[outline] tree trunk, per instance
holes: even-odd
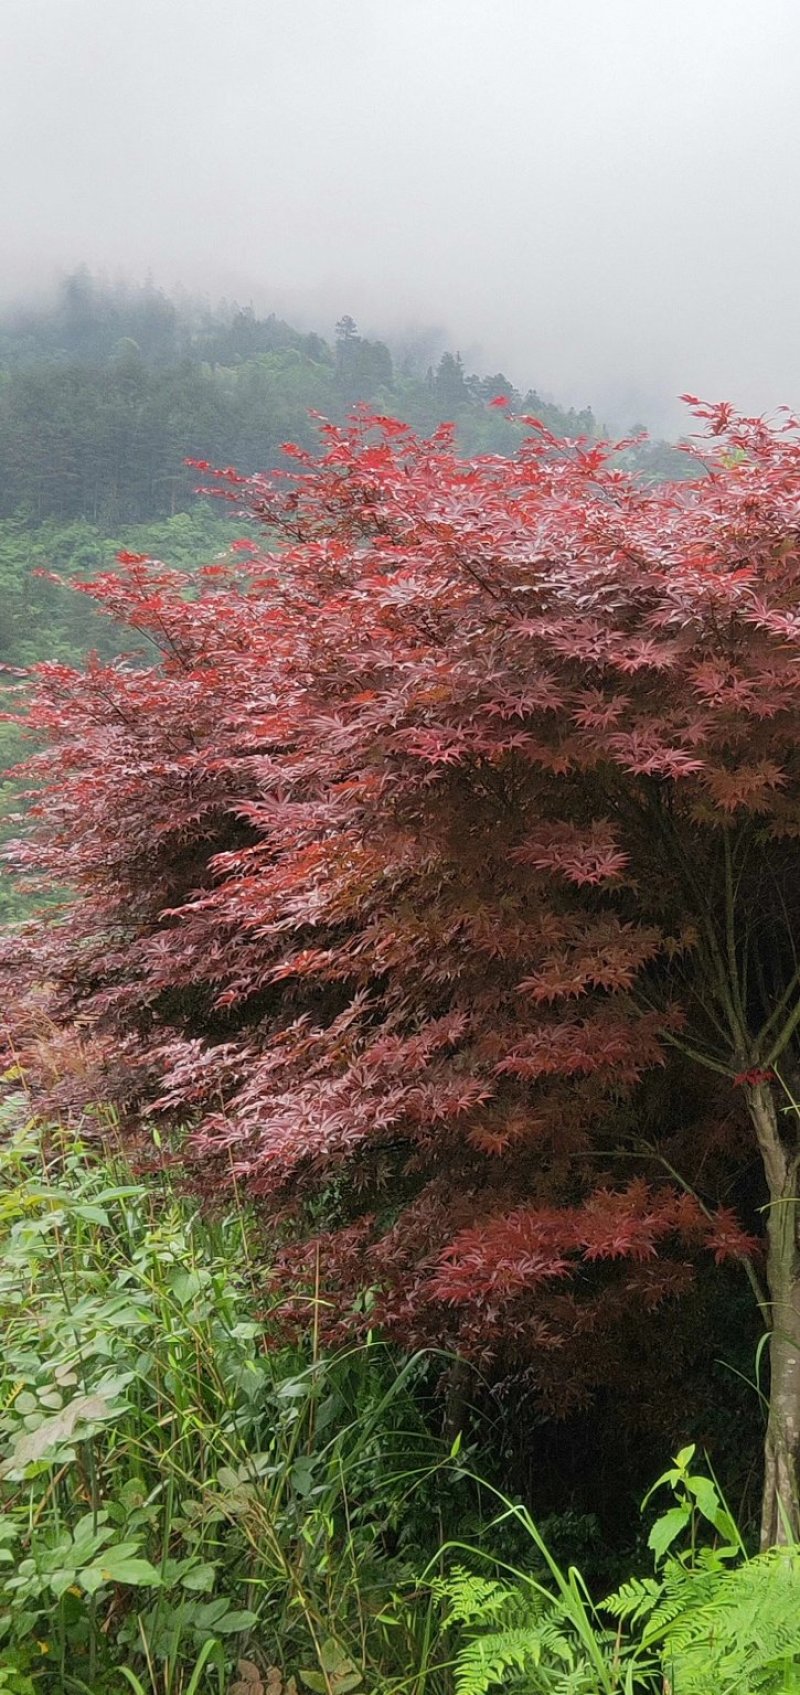
[[[469,1411],[469,1393],[473,1378],[473,1371],[467,1361],[457,1358],[452,1363],[446,1375],[444,1383],[445,1395],[445,1409],[443,1425],[443,1433],[446,1440],[451,1444],[464,1433]]]
[[[767,1227],[767,1308],[765,1315],[769,1330],[770,1396],[766,1438],[761,1531],[761,1548],[800,1540],[800,1496],[797,1489],[800,1470],[800,1204],[798,1198],[798,1153],[785,1145],[780,1136],[775,1100],[768,1084],[760,1084],[748,1089],[748,1106],[756,1130],[769,1192]]]

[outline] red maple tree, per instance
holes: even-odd
[[[620,470],[613,445],[557,440],[532,419],[515,459],[458,460],[449,427],[422,442],[396,420],[361,416],[345,431],[322,424],[322,453],[269,480],[215,472],[215,486],[264,525],[264,548],[248,542],[192,580],[135,555],[81,590],[155,646],[152,662],[39,667],[27,722],[47,746],[30,763],[37,788],[18,864],[73,891],[66,913],[12,939],[5,951],[14,982],[48,983],[50,1015],[98,1034],[108,1069],[90,1085],[192,1123],[192,1156],[210,1185],[230,1173],[282,1217],[311,1201],[327,1222],[321,1260],[330,1297],[350,1312],[355,1290],[371,1289],[372,1319],[401,1337],[437,1335],[483,1358],[535,1357],[542,1382],[565,1347],[577,1373],[581,1337],[681,1292],[701,1251],[750,1261],[759,1248],[729,1209],[700,1199],[677,1179],[759,1150],[766,1182],[766,1290],[759,1294],[771,1332],[772,1389],[763,1536],[773,1542],[796,1516],[800,1407],[799,1130],[794,1100],[800,1024],[800,442],[793,418],[778,427],[697,405],[708,432],[693,481],[647,488]],[[688,1123],[662,1088],[648,1108],[653,1076],[674,1064],[677,1090],[693,1065],[700,1075]],[[284,1251],[287,1278],[321,1242]]]

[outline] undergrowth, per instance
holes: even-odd
[[[686,1447],[650,1493],[669,1488],[673,1503],[654,1521],[647,1543],[655,1564],[652,1574],[635,1576],[598,1601],[575,1566],[562,1570],[525,1509],[507,1500],[494,1525],[513,1525],[526,1539],[529,1558],[523,1567],[481,1557],[481,1549],[457,1545],[444,1552],[459,1556],[432,1586],[444,1609],[442,1623],[452,1643],[455,1695],[489,1695],[489,1691],[519,1689],[527,1695],[787,1695],[800,1689],[800,1547],[778,1547],[751,1558],[715,1480],[694,1468],[695,1447]]]
[[[248,1212],[238,1204],[216,1221],[201,1217],[165,1174],[137,1179],[106,1138],[87,1144],[27,1119],[20,1095],[0,1109],[0,1695],[373,1695],[489,1695],[494,1690],[546,1695],[781,1695],[800,1689],[800,1550],[790,1546],[751,1558],[718,1488],[686,1447],[650,1493],[671,1496],[649,1534],[650,1567],[598,1599],[572,1564],[562,1568],[527,1511],[469,1473],[466,1458],[432,1434],[424,1412],[432,1361],[419,1356],[399,1360],[378,1341],[325,1357],[314,1342],[288,1347],[266,1296]],[[493,1496],[497,1510],[482,1524],[477,1514]]]
[[[104,1692],[125,1687],[165,1695],[234,1687],[239,1663],[253,1668],[247,1695],[260,1695],[254,1678],[293,1678],[319,1695],[343,1695],[379,1678],[421,1689],[431,1638],[435,1599],[418,1600],[416,1578],[441,1533],[439,1474],[449,1455],[425,1427],[413,1390],[427,1363],[416,1357],[399,1364],[377,1342],[330,1358],[280,1344],[251,1259],[245,1210],[209,1224],[165,1180],[137,1182],[121,1160],[20,1120],[24,1105],[20,1097],[5,1106],[0,1171],[0,1688]]]

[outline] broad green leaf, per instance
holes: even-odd
[[[101,1395],[82,1395],[76,1397],[51,1418],[44,1420],[34,1432],[26,1434],[17,1440],[10,1458],[0,1470],[1,1475],[3,1471],[23,1469],[71,1439],[81,1426],[101,1422],[113,1416],[115,1411]]]
[[[103,1580],[126,1585],[156,1587],[161,1583],[160,1573],[150,1561],[143,1557],[108,1558],[104,1557],[102,1565]]]
[[[209,1592],[213,1589],[216,1577],[216,1567],[209,1563],[191,1567],[181,1578],[182,1587],[193,1592]]]
[[[87,1594],[92,1595],[98,1591],[107,1580],[101,1567],[95,1565],[82,1568],[77,1575],[77,1581]]]
[[[227,1611],[215,1622],[214,1629],[221,1634],[230,1634],[251,1629],[257,1622],[257,1615],[251,1611],[243,1609]]]
[[[667,1550],[691,1521],[691,1510],[687,1507],[674,1507],[660,1517],[652,1528],[648,1538],[648,1546],[654,1553],[656,1560],[660,1560]]]
[[[86,1222],[93,1223],[105,1228],[109,1226],[109,1217],[104,1208],[91,1203],[72,1201],[70,1209],[73,1215]]]
[[[305,1498],[311,1492],[314,1482],[314,1474],[315,1468],[313,1459],[309,1457],[302,1457],[296,1461],[291,1470],[291,1481],[296,1492],[301,1498]]]
[[[717,1490],[711,1479],[701,1476],[687,1478],[687,1489],[694,1499],[698,1510],[710,1523],[716,1527],[722,1508]]]

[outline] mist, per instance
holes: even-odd
[[[498,370],[623,428],[641,418],[657,431],[676,431],[685,419],[676,397],[685,389],[761,412],[783,402],[800,407],[800,338],[797,327],[800,11],[795,0],[673,0],[657,5],[635,0],[310,0],[136,0],[3,0],[0,63],[0,155],[3,161],[4,301],[40,292],[81,262],[110,277],[151,275],[160,287],[234,298],[327,334],[343,311],[355,316],[364,334],[406,339],[433,329],[477,368]]]

